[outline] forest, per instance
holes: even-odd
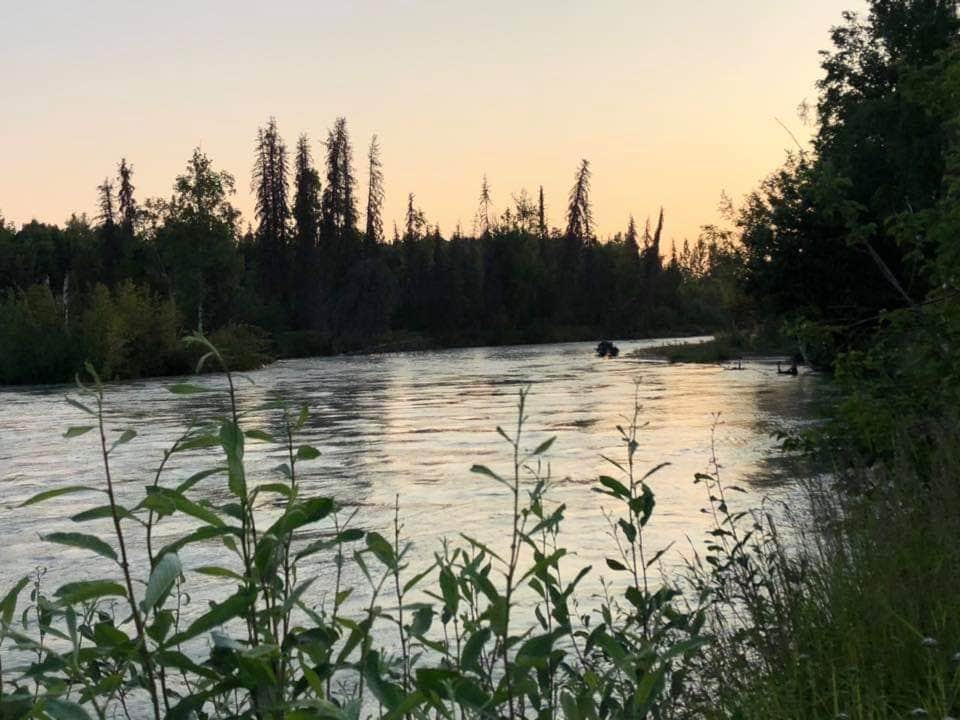
[[[168,199],[136,200],[133,167],[125,160],[97,188],[99,213],[94,221],[74,214],[63,227],[33,221],[15,229],[0,222],[0,383],[31,383],[69,380],[88,359],[105,378],[130,378],[188,372],[192,364],[180,340],[186,332],[206,332],[230,355],[235,367],[255,367],[276,356],[293,357],[355,351],[644,336],[659,332],[702,332],[730,325],[739,255],[728,234],[714,230],[678,249],[663,242],[664,210],[641,231],[631,216],[623,232],[601,243],[595,235],[590,195],[591,171],[586,159],[579,164],[566,205],[564,229],[549,227],[544,194],[514,193],[501,214],[495,215],[489,182],[482,180],[475,220],[468,235],[458,226],[448,238],[428,220],[411,192],[402,226],[386,236],[382,214],[384,174],[377,137],[370,141],[365,168],[365,188],[359,186],[346,119],[337,119],[322,145],[322,168],[315,164],[309,139],[301,135],[292,158],[273,118],[257,131],[251,184],[256,197],[256,226],[245,228],[230,200],[237,180],[196,148]],[[366,194],[366,208],[361,218],[358,197]]]

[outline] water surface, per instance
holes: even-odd
[[[518,388],[530,384],[527,435],[529,448],[555,434],[556,441],[545,457],[556,483],[551,497],[568,505],[564,544],[578,555],[571,563],[595,565],[588,586],[594,588],[611,546],[601,508],[609,500],[589,490],[598,474],[617,474],[602,457],[624,458],[616,427],[631,412],[637,379],[644,423],[637,460],[641,468],[669,461],[670,465],[650,480],[658,499],[648,547],[699,540],[708,524],[702,486],[692,484],[694,473],[708,469],[712,434],[725,477],[749,490],[739,501],[746,505],[790,487],[789,467],[780,460],[772,432],[806,423],[822,382],[816,375],[777,376],[775,366],[761,360],[745,362],[739,372],[712,365],[671,365],[626,354],[663,341],[622,341],[620,359],[597,359],[587,343],[469,349],[281,361],[237,382],[246,428],[279,429],[277,412],[266,407],[278,400],[309,405],[312,413],[301,438],[323,452],[318,460],[300,466],[304,495],[328,495],[357,510],[356,523],[365,528],[392,532],[393,505],[399,494],[405,536],[414,542],[411,570],[428,565],[442,537],[467,533],[500,550],[507,546],[511,506],[501,486],[468,470],[476,462],[507,473],[510,468],[509,448],[494,428],[515,426]],[[35,493],[67,485],[103,483],[96,433],[64,439],[64,429],[90,420],[62,399],[69,386],[0,390],[0,589],[37,567],[47,567],[49,589],[110,567],[86,553],[39,542],[38,533],[60,530],[109,533],[108,524],[73,524],[68,516],[100,502],[87,495],[72,495],[24,508],[17,506]],[[227,409],[223,392],[177,397],[166,390],[172,379],[111,384],[106,391],[110,426],[118,431],[132,426],[139,434],[112,457],[121,501],[131,506],[140,498],[164,452],[193,417],[212,418]],[[249,483],[276,481],[281,452],[250,441],[247,453]],[[164,484],[171,486],[219,459],[210,451],[175,456]],[[183,554],[185,566],[231,562],[222,546],[210,543]],[[191,574],[190,585],[195,598],[223,594],[222,582]],[[175,515],[158,528],[158,544],[168,541],[196,522]],[[227,498],[223,475],[196,486],[196,497]],[[311,567],[321,574],[329,573],[329,560],[318,556]],[[197,383],[220,390],[222,379],[205,375]],[[311,589],[319,603],[329,587],[321,581]],[[143,557],[143,541],[132,539],[131,555]]]

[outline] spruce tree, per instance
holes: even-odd
[[[492,201],[490,187],[485,173],[482,180],[481,190],[478,207],[474,223],[474,234],[479,237],[485,237],[489,235],[491,227],[491,222],[490,217],[492,210]]]
[[[271,296],[285,288],[285,275],[289,217],[287,149],[279,135],[275,118],[271,117],[265,127],[258,130],[257,143],[257,155],[253,172],[252,184],[256,200],[255,212],[258,223],[256,236],[259,247],[261,281],[266,292]]]
[[[309,257],[317,244],[318,240],[321,216],[321,184],[319,174],[313,163],[308,137],[304,133],[298,140],[295,161],[294,196],[293,217],[297,252],[300,257]]]
[[[629,217],[628,225],[624,241],[626,247],[633,255],[639,253],[638,236],[634,218],[632,214]]]
[[[383,232],[382,209],[384,198],[382,163],[380,159],[380,150],[377,135],[373,134],[368,153],[368,192],[365,234],[368,243],[375,244],[383,241]]]
[[[113,185],[109,178],[105,178],[102,184],[97,186],[98,196],[98,218],[102,223],[104,227],[113,227],[115,224],[115,216],[113,192]]]
[[[295,295],[292,300],[293,315],[299,327],[307,327],[314,321],[313,312],[317,290],[317,248],[319,237],[321,217],[320,198],[321,186],[319,174],[314,165],[307,136],[302,134],[298,140],[295,159],[294,198],[293,208],[295,253],[294,281]]]
[[[355,184],[352,167],[352,151],[345,118],[341,117],[335,121],[334,126],[328,133],[326,144],[326,166],[327,182],[323,192],[322,208],[323,224],[323,232],[329,242],[338,241],[356,231],[357,217],[354,188]]]
[[[538,233],[540,238],[543,239],[547,236],[547,230],[545,210],[545,206],[543,186],[539,185],[538,204]]]
[[[137,208],[134,193],[135,188],[131,182],[133,171],[132,166],[128,165],[126,159],[122,158],[118,168],[119,189],[118,194],[119,213],[121,228],[127,236],[133,236],[137,213]]]
[[[588,160],[583,159],[575,177],[575,182],[570,192],[567,216],[567,236],[582,243],[592,238],[593,223],[592,210],[589,198],[591,174]]]
[[[659,213],[657,225],[655,231],[651,234],[650,227],[650,222],[648,218],[643,239],[643,247],[641,253],[641,261],[644,273],[648,278],[661,273],[663,266],[660,250],[660,246],[664,220],[664,212],[662,206]]]

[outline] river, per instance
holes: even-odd
[[[245,428],[278,429],[278,412],[267,407],[278,400],[312,408],[301,439],[322,451],[319,459],[299,466],[304,495],[329,495],[356,511],[356,525],[390,532],[395,498],[399,494],[404,536],[414,543],[409,572],[428,565],[444,536],[471,535],[500,550],[506,545],[511,516],[509,500],[500,485],[469,470],[475,462],[508,472],[510,450],[494,428],[515,426],[518,389],[529,384],[527,435],[529,448],[552,435],[557,439],[546,455],[555,484],[550,496],[568,506],[562,542],[577,555],[570,562],[595,565],[586,587],[595,587],[611,545],[601,507],[609,499],[589,491],[598,474],[617,474],[601,456],[625,457],[616,427],[631,410],[637,380],[644,423],[637,458],[640,468],[670,462],[650,480],[658,503],[649,527],[648,548],[675,542],[679,554],[690,539],[698,543],[708,522],[702,485],[693,485],[693,474],[708,469],[712,430],[725,477],[749,491],[736,499],[744,506],[758,503],[763,495],[788,493],[792,478],[771,433],[807,423],[823,382],[817,375],[778,376],[772,361],[750,360],[738,372],[713,365],[669,364],[628,354],[664,341],[621,341],[619,359],[598,359],[586,343],[465,349],[281,361],[237,381]],[[110,533],[107,523],[72,524],[68,516],[97,503],[85,495],[69,495],[25,508],[19,505],[35,493],[68,485],[102,482],[97,434],[64,439],[65,428],[90,421],[63,399],[70,386],[0,389],[0,593],[33,568],[46,568],[45,589],[111,568],[88,553],[40,542],[38,534],[55,530]],[[122,503],[136,504],[164,451],[183,430],[190,417],[210,418],[227,409],[222,378],[208,375],[192,381],[216,391],[183,397],[165,390],[175,379],[157,379],[111,384],[107,388],[108,424],[116,431],[133,427],[139,434],[111,457]],[[251,441],[246,452],[249,483],[276,481],[280,452]],[[164,484],[171,485],[218,460],[212,450],[175,455]],[[183,554],[185,567],[229,561],[222,546],[210,543]],[[188,573],[194,599],[222,594],[224,581]],[[194,488],[196,498],[226,498],[225,478],[217,475]],[[159,528],[160,544],[197,522],[175,515]],[[144,543],[133,532],[130,551],[141,568]],[[319,573],[329,570],[329,557],[313,559]],[[310,592],[324,593],[318,582]]]

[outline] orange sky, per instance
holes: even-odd
[[[61,222],[73,211],[93,213],[96,186],[124,155],[134,165],[138,199],[168,194],[195,144],[238,178],[237,206],[252,220],[249,180],[256,129],[272,114],[291,149],[301,131],[318,141],[338,114],[348,117],[360,184],[369,135],[380,134],[386,178],[385,228],[401,218],[407,193],[413,191],[428,218],[448,234],[459,220],[469,230],[483,173],[488,176],[497,210],[504,209],[512,192],[544,185],[550,223],[561,226],[564,201],[580,157],[592,162],[594,214],[601,237],[623,229],[631,212],[641,221],[666,206],[666,238],[695,237],[700,224],[717,221],[717,205],[722,189],[737,201],[781,161],[794,142],[774,118],[779,118],[802,140],[812,131],[796,117],[799,103],[814,100],[820,50],[828,45],[828,32],[854,0],[754,0],[671,3],[640,0],[489,2],[277,0],[271,3],[172,0],[164,3],[108,0],[87,3],[37,0],[2,9],[0,148],[0,209],[8,220]]]

